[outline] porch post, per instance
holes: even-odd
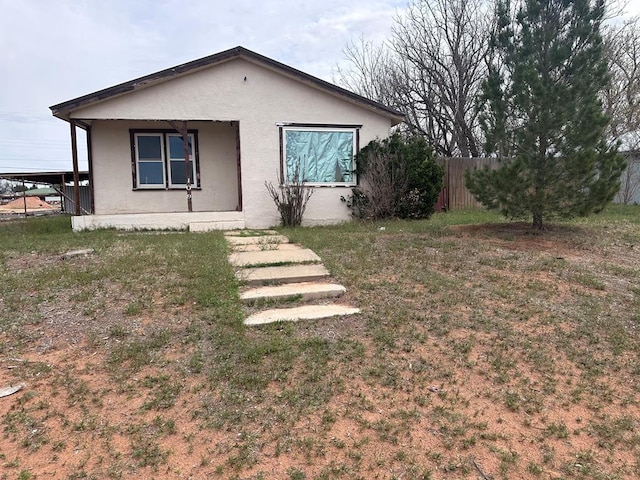
[[[191,179],[191,170],[189,163],[189,153],[188,136],[187,123],[185,120],[182,125],[183,130],[181,133],[183,140],[183,145],[185,161],[186,184],[188,211],[192,213],[192,202]]]
[[[243,211],[243,196],[242,187],[241,164],[241,153],[240,130],[240,121],[235,122],[236,126],[236,162],[237,178],[237,182],[238,200],[237,211]]]
[[[72,157],[73,166],[74,184],[74,195],[75,211],[75,215],[80,216],[81,214],[80,198],[79,183],[79,177],[78,156],[77,147],[76,124],[76,120],[70,120],[71,137]]]
[[[92,137],[92,129],[91,125],[86,126],[87,152],[89,180],[90,204],[90,213],[95,213],[95,196],[94,189],[93,166],[93,160]]]
[[[188,134],[187,121],[169,121],[170,125],[181,134],[183,141],[183,145],[185,162],[186,184],[188,212],[192,212],[192,185],[191,172],[192,170],[189,165],[189,155]]]
[[[22,185],[23,189],[22,193],[23,197],[24,211],[25,219],[27,216],[27,206],[26,191],[25,180],[23,176],[22,178]]]
[[[57,191],[60,193],[64,192],[65,186],[65,176],[63,172],[61,175],[61,180],[60,189]],[[65,206],[65,197],[61,193],[60,197],[61,203],[61,212],[66,213]]]

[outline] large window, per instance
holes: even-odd
[[[189,161],[185,166],[183,138],[180,134],[167,131],[132,131],[132,159],[135,171],[134,188],[147,189],[186,188],[187,170],[190,175],[191,185],[196,188],[200,187],[199,176],[199,170],[197,150],[197,132],[189,132],[188,137]]]
[[[354,164],[354,156],[358,148],[358,127],[328,126],[290,125],[281,128],[281,135],[283,146],[283,168],[288,182],[293,180],[296,170],[300,179],[309,184],[324,185],[355,185]]]

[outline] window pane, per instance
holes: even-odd
[[[146,161],[138,163],[138,168],[139,182],[141,186],[148,185],[164,185],[163,171],[163,167],[162,162],[155,162]]]
[[[184,160],[170,160],[171,180],[171,185],[186,185],[186,177],[185,164]],[[193,166],[193,162],[189,161],[189,166],[191,174],[191,182],[192,186],[195,183],[194,178]]]
[[[184,159],[184,149],[182,136],[174,135],[169,135],[169,159]],[[192,156],[192,135],[188,136],[189,155]]]
[[[352,182],[353,175],[352,168],[354,131],[326,131],[286,130],[285,135],[286,146],[287,180],[292,181],[297,167],[303,181],[313,183],[337,183]]]
[[[138,152],[138,159],[162,159],[161,146],[161,135],[153,136],[149,136],[146,135],[142,136],[137,136]]]

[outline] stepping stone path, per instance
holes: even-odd
[[[359,313],[359,309],[350,306],[333,303],[330,299],[334,299],[346,292],[345,287],[329,281],[329,271],[322,265],[320,257],[311,250],[289,243],[288,238],[273,231],[264,231],[233,230],[225,232],[225,237],[232,250],[228,257],[230,263],[237,268],[236,276],[244,285],[241,290],[241,299],[248,304],[273,306],[279,302],[296,302],[296,307],[272,308],[252,314],[243,322],[247,325],[258,325],[280,321],[312,320]]]

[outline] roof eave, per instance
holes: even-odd
[[[242,47],[237,47],[226,51],[163,70],[141,77],[125,82],[54,105],[49,107],[54,116],[65,120],[69,120],[71,112],[79,108],[98,102],[125,94],[158,83],[165,81],[170,78],[185,73],[194,71],[235,57],[239,54],[238,49],[242,49]]]

